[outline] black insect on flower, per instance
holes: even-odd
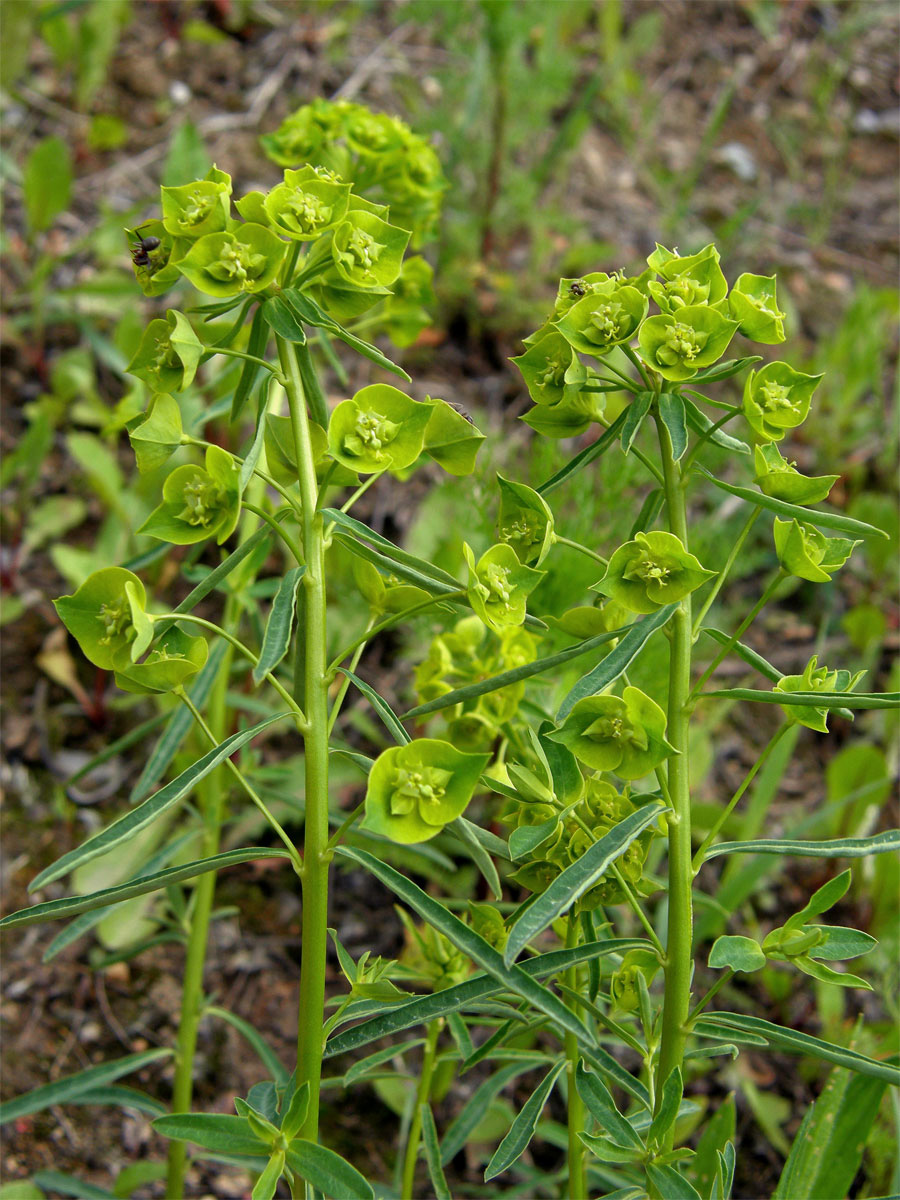
[[[587,290],[581,281],[576,280],[571,283],[569,291],[571,295],[578,297],[582,297],[587,294]]]
[[[134,265],[146,267],[151,266],[150,253],[161,245],[160,239],[154,236],[146,237],[141,236],[139,230],[135,230],[136,237],[131,252]]]

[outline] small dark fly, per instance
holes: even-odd
[[[571,295],[578,297],[582,297],[587,294],[587,290],[582,282],[577,280],[572,282],[569,290]]]
[[[460,403],[453,401],[447,401],[448,404],[458,413],[466,419],[469,423],[474,425],[474,420],[467,410]]]
[[[136,238],[131,252],[134,265],[146,267],[151,266],[150,253],[161,245],[160,239],[154,236],[146,237],[141,236],[139,230],[135,230]]]

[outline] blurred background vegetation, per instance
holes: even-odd
[[[621,267],[635,272],[657,240],[687,253],[715,240],[728,275],[777,272],[792,365],[825,375],[811,419],[789,446],[802,471],[841,474],[830,502],[891,531],[891,543],[866,543],[831,585],[802,584],[765,617],[755,642],[783,672],[799,672],[813,652],[835,667],[867,667],[867,689],[898,688],[897,532],[898,12],[894,0],[566,0],[396,0],[320,0],[4,0],[2,8],[2,419],[0,607],[4,648],[3,732],[8,906],[22,905],[26,880],[84,826],[100,822],[93,805],[135,770],[126,752],[91,790],[62,785],[96,750],[139,718],[69,651],[49,601],[100,566],[148,555],[154,543],[133,533],[155,502],[160,479],[136,474],[123,428],[145,406],[144,388],[123,371],[153,310],[135,288],[124,230],[156,214],[158,183],[182,184],[216,164],[234,176],[236,195],[277,178],[257,139],[313,97],[346,97],[401,116],[436,145],[448,182],[439,237],[425,252],[435,267],[435,321],[401,357],[416,390],[463,403],[492,435],[475,479],[436,488],[426,471],[401,489],[386,479],[372,491],[367,520],[457,571],[462,539],[492,541],[495,471],[533,482],[547,477],[578,444],[542,442],[517,419],[529,404],[521,379],[507,360],[548,313],[559,277]],[[762,773],[749,805],[725,832],[745,838],[766,827],[813,836],[860,835],[896,822],[897,721],[876,711],[835,725],[830,739],[805,730]],[[98,1004],[99,1044],[110,1035],[97,982],[73,956],[39,970],[21,945],[7,959],[1,1014],[11,1030],[31,1029],[8,1061],[4,1087],[15,1093],[34,1085],[60,1050],[64,1026]],[[559,498],[560,525],[570,537],[614,546],[627,537],[645,486],[636,460],[608,454],[596,475],[580,474]],[[817,1083],[742,1057],[726,1081],[740,1093],[744,1140],[764,1163],[783,1152]],[[871,1008],[858,1047],[888,1053],[896,1039],[897,864],[887,854],[855,872],[853,920],[883,940],[878,973],[890,1000]],[[697,735],[698,823],[734,786],[772,732],[766,717],[726,708],[710,709]],[[762,924],[823,881],[815,863],[787,876],[774,860],[727,867],[717,898],[747,925]],[[809,1020],[829,1038],[847,1038],[845,997],[816,984],[798,1002],[787,974],[768,969],[758,1001],[780,1021]],[[428,643],[425,624],[404,641],[381,639],[363,662],[403,699]],[[768,523],[761,522],[721,603],[721,625],[755,598],[774,559]],[[696,509],[692,547],[703,561],[721,562],[743,521],[735,503],[712,496]],[[886,1109],[854,1196],[900,1191],[890,1112]],[[563,558],[536,594],[538,610],[552,613],[576,602],[593,575]],[[186,408],[215,426],[237,377],[228,372],[195,383]],[[80,1149],[42,1149],[29,1130],[10,1139],[16,1171]],[[349,381],[332,372],[330,394],[336,400],[372,378],[353,365]],[[164,595],[175,573],[160,556],[147,564],[155,590]],[[106,963],[135,935],[133,927],[100,940]],[[379,739],[362,705],[349,711],[360,738]],[[722,932],[724,920],[712,909],[701,916],[704,937]],[[356,611],[335,609],[334,628],[356,628]],[[178,960],[161,958],[145,969],[164,977]],[[275,926],[296,916],[282,907]]]

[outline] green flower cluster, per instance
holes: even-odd
[[[389,748],[380,755],[371,768],[366,795],[363,828],[403,844],[418,843],[432,838],[446,825],[461,816],[471,799],[480,775],[488,763],[488,755],[466,753],[441,740],[422,738],[403,746]]]

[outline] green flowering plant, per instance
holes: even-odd
[[[666,716],[662,709],[648,696],[633,686],[626,686],[622,698],[611,695],[588,696],[576,703],[560,728],[550,735],[551,739],[568,747],[579,761],[588,767],[601,772],[613,772],[623,779],[632,780],[643,777],[660,765],[674,750],[665,739]]]
[[[614,278],[594,286],[590,294],[577,301],[555,325],[574,350],[589,354],[603,354],[614,346],[632,337],[647,315],[649,300],[638,289],[625,285]]]
[[[676,535],[663,531],[653,531],[649,533],[641,532],[614,552],[610,559],[604,577],[594,585],[594,589],[609,597],[631,612],[643,614],[652,613],[667,604],[679,602],[715,574],[702,566],[698,559],[687,551]]]
[[[795,463],[786,460],[774,442],[767,442],[754,446],[755,481],[766,495],[798,505],[808,505],[825,499],[838,479],[838,475],[807,477],[798,471]]]
[[[511,545],[522,564],[537,566],[544,560],[552,545],[554,537],[554,520],[552,512],[547,503],[538,492],[524,484],[505,479],[498,474],[497,478],[500,500],[497,522],[497,532],[501,542]]]
[[[283,183],[275,186],[263,199],[262,208],[269,224],[275,231],[293,240],[311,241],[337,226],[347,214],[352,183],[321,177],[314,167],[306,166],[298,170],[285,170]]]
[[[269,229],[261,225],[249,223],[230,231],[209,234],[197,240],[178,265],[182,274],[200,291],[213,296],[230,297],[244,292],[255,293],[263,292],[275,281],[285,252],[285,244]]]
[[[168,310],[165,319],[157,319],[150,322],[143,334],[139,346],[128,367],[128,371],[145,382],[156,392],[182,391],[192,383],[205,348],[187,318],[177,310]]]
[[[720,305],[728,291],[728,285],[720,265],[720,255],[714,244],[709,244],[693,255],[681,256],[658,244],[647,260],[648,265],[658,277],[647,280],[647,290],[658,305],[662,313],[679,314],[683,309],[703,305],[714,308]]]
[[[208,446],[205,456],[205,467],[186,465],[171,471],[164,484],[162,502],[149,516],[138,531],[177,545],[188,545],[214,537],[220,545],[235,531],[240,514],[241,502],[240,469],[234,458],[220,447]]]
[[[693,378],[701,368],[709,367],[722,356],[738,327],[738,323],[729,319],[713,308],[702,305],[686,305],[675,309],[674,315],[666,312],[648,318],[640,325],[638,336],[641,358],[664,379],[678,382]]]
[[[115,672],[115,684],[124,691],[141,694],[166,693],[182,687],[202,670],[208,658],[208,644],[203,637],[191,637],[174,626],[158,639],[142,661],[120,666]]]
[[[433,414],[432,404],[415,401],[391,385],[375,384],[363,388],[350,399],[342,401],[333,411],[328,426],[328,450],[335,461],[357,473],[374,473],[389,470],[398,471],[410,466],[418,459],[424,448],[426,431]]]
[[[746,419],[759,439],[768,442],[780,440],[787,432],[803,423],[809,413],[812,396],[822,377],[802,374],[783,362],[771,362],[758,371],[751,370],[747,376],[743,396],[743,409]]]
[[[160,392],[154,395],[146,412],[132,419],[126,426],[139,472],[145,473],[156,469],[164,464],[184,441],[184,434],[181,412],[176,400],[168,393]]]
[[[409,241],[409,233],[369,212],[358,210],[353,212],[335,228],[332,246],[335,269],[342,280],[351,287],[366,290],[377,287],[388,287],[399,278],[403,256]]]
[[[71,596],[62,596],[54,602],[58,615],[89,661],[106,670],[114,670],[136,661],[146,650],[152,637],[152,620],[146,612],[146,591],[139,577],[124,567],[108,567],[92,573]]]
[[[813,655],[801,675],[784,676],[774,685],[775,692],[794,693],[809,693],[819,691],[830,693],[853,691],[866,672],[852,673],[846,670],[834,670],[818,665],[818,655]],[[823,733],[828,732],[827,721],[830,709],[789,705],[783,710],[788,723],[796,723]]]
[[[571,345],[561,332],[551,329],[532,342],[525,353],[510,359],[517,365],[525,380],[531,398],[535,404],[556,406],[575,396],[579,385],[586,379],[586,372]]]
[[[787,573],[812,582],[827,582],[835,571],[845,564],[859,541],[845,538],[828,538],[812,525],[795,519],[783,521],[776,517],[774,524],[774,537],[777,556],[783,570]]]
[[[733,318],[739,322],[739,332],[744,336],[761,344],[779,344],[785,340],[784,323],[785,313],[778,309],[776,294],[776,277],[744,273],[735,281],[728,298],[729,309]]]
[[[165,230],[174,237],[195,240],[209,234],[225,231],[228,224],[232,184],[230,176],[213,167],[206,179],[175,187],[161,187],[162,222]]]
[[[424,453],[451,475],[462,476],[471,474],[474,469],[476,457],[485,437],[475,426],[470,418],[443,400],[427,397],[424,403],[432,406],[431,415],[426,426],[423,447]]]
[[[403,844],[419,843],[433,837],[465,811],[488,761],[488,755],[461,752],[448,743],[437,739],[422,738],[403,746],[392,747],[382,752],[371,768],[368,780],[363,828]]]
[[[519,626],[524,621],[528,596],[540,582],[544,573],[522,564],[510,544],[499,543],[489,548],[476,562],[474,553],[465,542],[463,548],[468,569],[468,581],[467,596],[474,611],[488,627],[496,632],[505,626]]]

